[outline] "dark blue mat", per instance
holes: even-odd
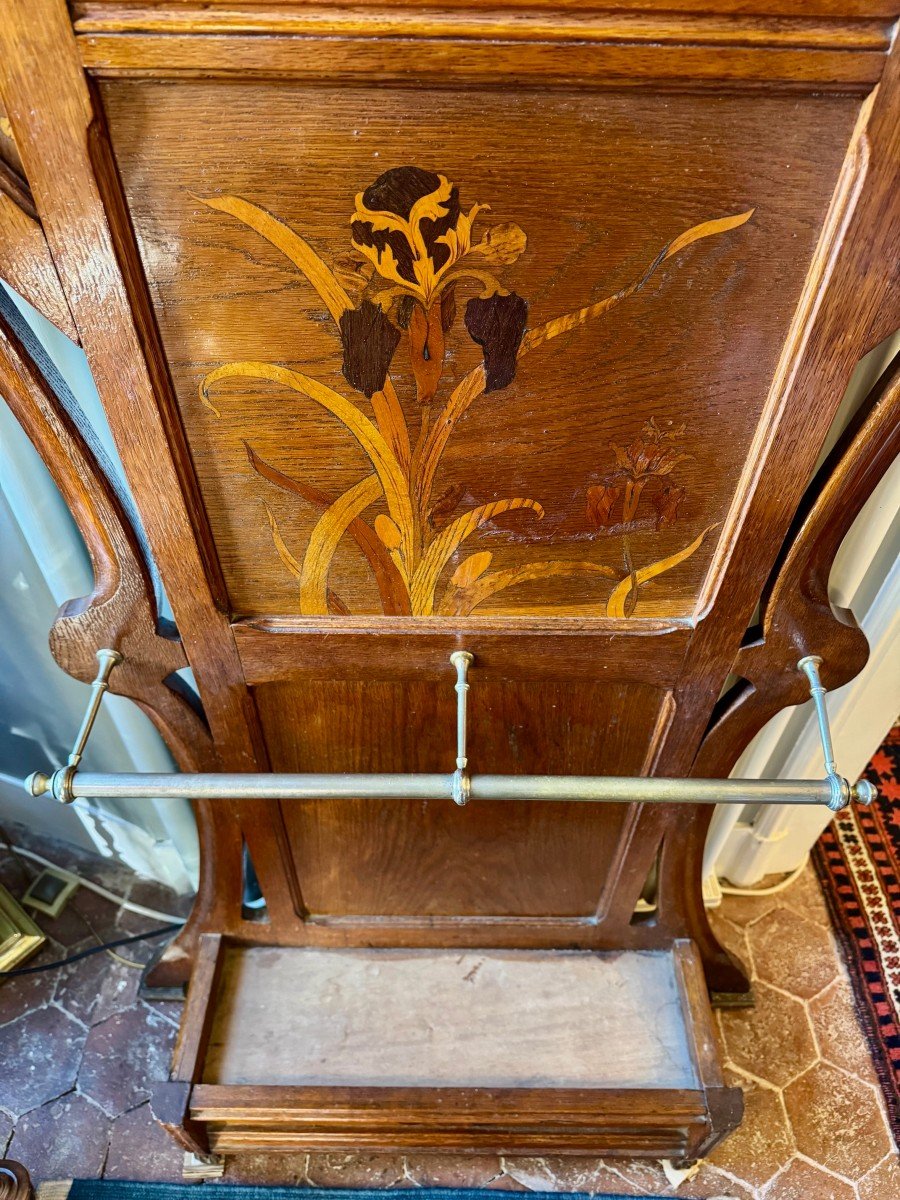
[[[199,1200],[198,1183],[162,1184],[121,1181],[82,1181],[76,1180],[69,1191],[68,1200]],[[210,1196],[227,1191],[230,1200],[297,1200],[297,1193],[301,1192],[304,1198],[320,1197],[324,1200],[385,1200],[386,1190],[395,1195],[400,1189],[326,1189],[306,1187],[281,1187],[216,1184],[203,1187],[202,1195]],[[419,1200],[501,1200],[507,1194],[496,1190],[431,1188],[409,1188],[409,1194]],[[579,1200],[622,1200],[621,1196],[604,1193],[565,1193],[527,1192],[527,1200],[566,1200],[573,1197]]]

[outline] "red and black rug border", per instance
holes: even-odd
[[[870,905],[860,888],[859,879],[848,858],[848,850],[861,843],[873,868],[873,878],[864,883],[870,897],[877,886],[893,925],[893,934],[900,939],[900,826],[894,836],[890,827],[894,818],[895,805],[884,794],[884,788],[900,781],[900,724],[893,729],[865,774],[882,791],[871,810],[856,807],[855,812],[840,814],[825,831],[813,851],[813,861],[825,895],[835,933],[848,968],[858,1018],[865,1033],[885,1101],[888,1118],[895,1141],[900,1143],[900,986],[897,982],[900,962],[883,963],[877,942]],[[887,967],[891,967],[895,983],[888,978]]]

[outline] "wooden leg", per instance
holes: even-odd
[[[205,1181],[223,1178],[224,1173],[224,1161],[221,1157],[213,1155],[198,1156],[186,1150],[184,1157],[183,1170],[183,1178],[187,1181]]]
[[[191,1156],[200,1161],[213,1160],[204,1130],[189,1118],[189,1104],[191,1085],[181,1081],[159,1082],[153,1089],[150,1105],[153,1116],[184,1150],[187,1156]]]

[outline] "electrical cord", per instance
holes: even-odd
[[[96,883],[62,867],[41,855],[30,850],[7,843],[11,853],[28,858],[44,866],[52,869],[65,879],[75,882],[105,899],[130,912],[156,920],[181,923],[183,919],[176,915],[162,912],[127,900]]]
[[[163,936],[175,932],[182,927],[183,921],[146,932],[117,939],[110,942],[90,947],[66,958],[37,966],[26,967],[0,972],[0,979],[35,974],[63,967],[81,960],[92,955],[126,945]]]
[[[796,881],[807,867],[809,860],[808,854],[800,864],[783,879],[776,884],[763,888],[746,888],[734,887],[720,884],[720,889],[723,895],[754,897],[763,897],[776,894],[784,890]]]

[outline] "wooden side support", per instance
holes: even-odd
[[[754,735],[782,708],[808,700],[807,682],[796,670],[796,662],[806,654],[821,655],[823,682],[829,691],[845,685],[863,669],[870,653],[866,638],[849,609],[832,606],[828,592],[829,573],[842,541],[888,467],[900,451],[900,355],[888,367],[829,456],[808,489],[762,598],[760,622],[741,646],[733,670],[740,678],[723,700],[703,740],[692,772],[697,778],[725,776]]]
[[[170,1080],[156,1085],[151,1096],[151,1109],[155,1117],[186,1151],[202,1161],[211,1159],[207,1130],[190,1117],[191,1088],[200,1080],[215,1009],[215,998],[223,964],[222,939],[219,935],[202,934],[173,1061]]]
[[[36,346],[10,303],[0,303],[0,391],[52,474],[85,540],[95,574],[92,594],[64,604],[50,631],[50,649],[61,668],[76,679],[90,683],[96,671],[96,651],[103,646],[118,649],[125,658],[111,678],[110,689],[135,701],[149,716],[167,742],[182,770],[218,770],[218,760],[202,715],[168,681],[188,663],[179,640],[162,634],[155,601],[153,583],[138,537],[125,506],[76,418],[77,407]],[[216,893],[209,872],[214,858],[207,843],[202,858],[201,897],[187,926],[157,964],[148,982],[158,987],[184,983],[189,973],[198,924]],[[201,818],[201,841],[210,842],[212,822]]]

